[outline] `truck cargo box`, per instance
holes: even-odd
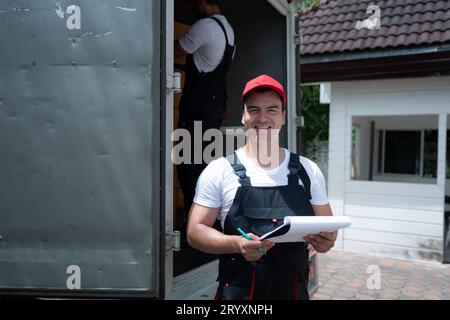
[[[183,255],[173,251],[179,249],[180,193],[171,158],[173,132],[179,96],[173,78],[177,68],[173,56],[173,46],[178,30],[185,29],[194,22],[185,1],[163,0],[12,0],[0,2],[0,294],[54,297],[139,297],[163,299],[194,298],[214,287],[217,274],[217,260],[211,259],[203,264],[196,263],[188,251]],[[296,50],[295,39],[296,3],[283,0],[222,1],[222,11],[234,28],[237,46],[236,57],[228,76],[229,114],[224,127],[240,127],[241,106],[240,95],[244,84],[250,77],[267,72],[282,81],[288,92],[288,122],[282,136],[283,145],[295,152],[297,144],[296,93],[299,80],[296,76]],[[174,267],[174,254],[177,266],[188,266],[177,273]]]

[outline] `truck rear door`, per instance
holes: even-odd
[[[160,119],[161,93],[160,60],[161,2],[142,0],[60,0],[0,1],[0,291],[7,294],[104,296],[125,297],[131,296],[160,297],[160,239],[161,231],[160,186],[161,128]]]

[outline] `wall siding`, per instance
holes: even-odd
[[[432,224],[442,226],[442,211],[431,211],[400,208],[387,208],[374,206],[370,207],[367,206],[345,205],[345,214],[352,217],[356,217],[376,219],[380,219],[384,222],[399,221],[421,223]]]
[[[330,106],[330,117],[329,140],[329,161],[328,166],[329,170],[328,183],[328,191],[331,206],[334,215],[344,215],[344,180],[345,164],[344,160],[345,154],[343,146],[345,145],[345,109],[346,103],[345,99],[341,99],[337,97],[333,100],[334,102],[333,107]],[[343,232],[339,232],[335,247],[338,251],[344,249],[344,236]]]

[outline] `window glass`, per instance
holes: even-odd
[[[385,173],[408,174],[414,174],[418,175],[420,172],[420,155],[421,135],[420,131],[386,131],[385,152],[384,160],[385,158]]]

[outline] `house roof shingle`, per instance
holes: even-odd
[[[300,28],[303,39],[301,47],[301,55],[307,55],[348,52],[353,51],[392,48],[450,42],[450,1],[446,0],[384,0],[380,1],[368,0],[321,0],[320,5],[310,11],[300,15]],[[358,30],[356,27],[357,21],[366,19],[371,15],[366,12],[370,4],[377,4],[381,10],[381,28],[370,30],[366,28]]]

